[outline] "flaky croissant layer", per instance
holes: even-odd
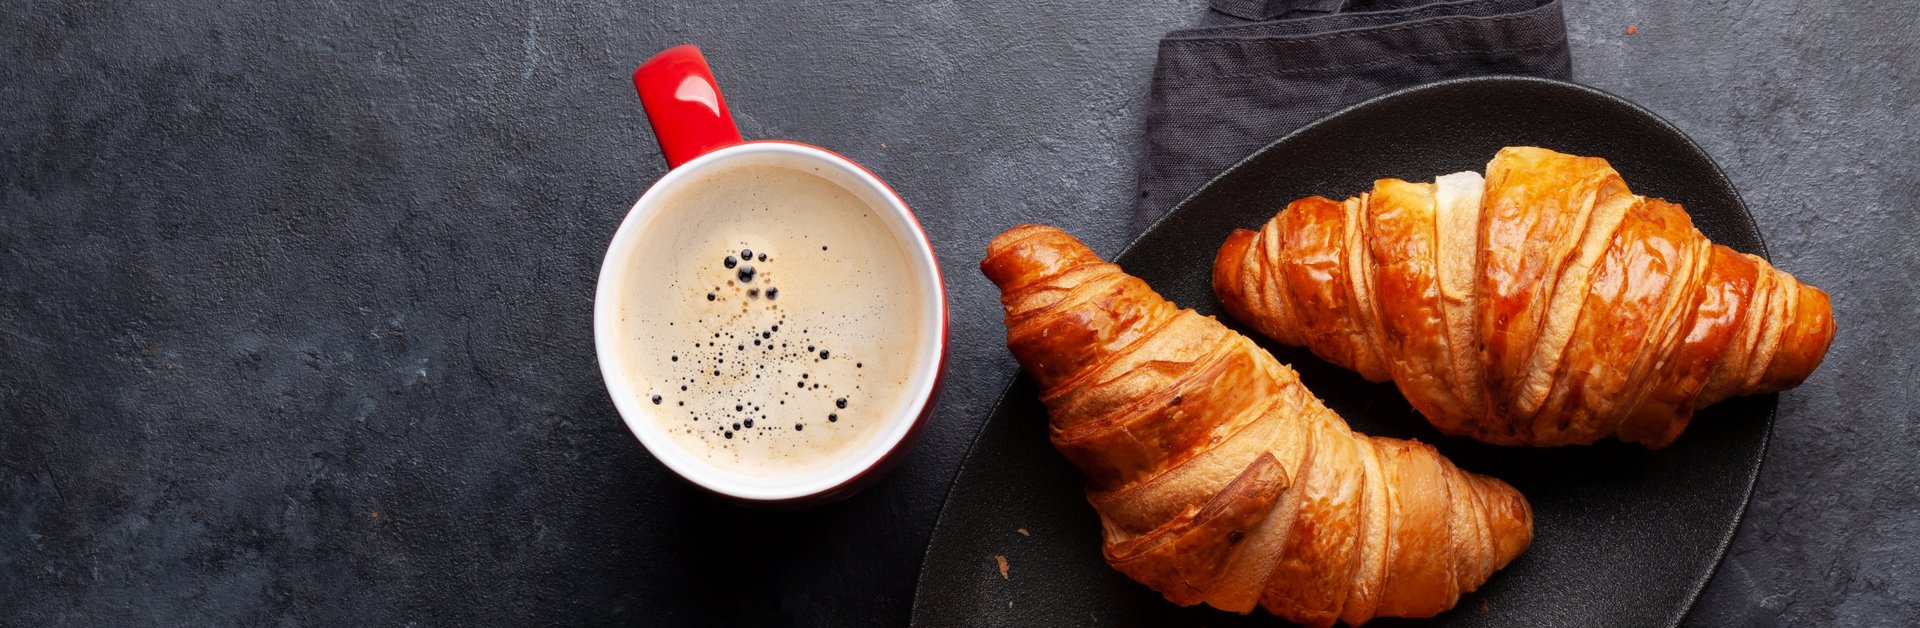
[[[992,241],[981,269],[1002,291],[1010,349],[1043,390],[1054,445],[1088,476],[1088,499],[1102,517],[1107,562],[1181,605],[1203,603],[1241,613],[1258,606],[1304,625],[1359,624],[1381,616],[1423,617],[1441,613],[1524,550],[1532,539],[1531,511],[1519,492],[1501,481],[1461,471],[1424,443],[1358,435],[1300,384],[1297,374],[1247,339],[1207,316],[1179,308],[1056,228],[1029,225],[1012,228]]]
[[[1828,295],[1757,258],[1707,241],[1680,206],[1634,194],[1605,159],[1567,155],[1531,146],[1500,150],[1482,175],[1470,172],[1445,175],[1428,184],[1381,178],[1370,193],[1339,201],[1316,197],[1295,201],[1257,232],[1236,230],[1216,256],[1212,283],[1227,312],[1281,343],[1300,345],[1373,381],[1393,380],[1410,402],[1440,430],[1497,444],[1542,446],[1591,443],[1611,436],[1659,449],[1678,439],[1696,409],[1733,396],[1779,391],[1798,385],[1819,365],[1835,331]]]

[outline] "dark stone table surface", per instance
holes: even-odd
[[[996,395],[1013,374],[990,285],[972,267],[990,235],[1021,220],[1060,224],[1109,254],[1129,240],[1128,206],[1156,37],[1202,19],[1202,1],[727,0],[708,2],[429,3],[15,0],[0,5],[0,625],[190,624],[439,625],[562,623],[897,625],[906,621],[921,555],[948,484]],[[1920,241],[1914,224],[1920,191],[1920,12],[1903,3],[1567,1],[1577,80],[1635,99],[1688,132],[1716,157],[1750,202],[1777,264],[1832,293],[1841,332],[1820,372],[1783,398],[1771,448],[1746,523],[1692,618],[1697,624],[1881,624],[1920,621]],[[624,430],[602,388],[592,353],[589,307],[602,249],[633,198],[664,170],[629,82],[630,68],[655,50],[686,41],[704,45],[747,136],[802,140],[842,151],[882,174],[918,209],[948,273],[956,344],[948,393],[923,443],[891,478],[849,501],[807,512],[746,512],[676,483]]]

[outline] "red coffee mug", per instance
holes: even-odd
[[[843,498],[876,481],[901,460],[929,421],[943,383],[947,352],[948,314],[944,285],[931,244],[908,206],[874,174],[847,158],[813,145],[775,140],[744,141],[735,126],[720,91],[699,49],[689,45],[663,51],[635,69],[634,82],[671,171],[639,197],[613,238],[601,270],[595,300],[596,352],[609,393],[628,428],[659,461],[682,477],[705,490],[754,505],[813,505]],[[925,326],[925,346],[914,347],[914,369],[906,378],[910,399],[865,446],[822,472],[784,477],[744,476],[715,465],[668,438],[656,405],[641,397],[647,386],[635,381],[620,342],[622,301],[631,291],[621,289],[649,270],[635,267],[632,254],[648,225],[679,186],[724,175],[732,168],[757,162],[810,169],[868,204],[909,256],[912,277],[921,284],[916,296],[929,300],[919,308],[926,320],[902,322]]]

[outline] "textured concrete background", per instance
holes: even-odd
[[[971,268],[988,237],[1019,220],[1059,223],[1109,254],[1124,244],[1147,76],[1158,34],[1200,21],[1204,3],[863,1],[660,3],[296,4],[190,0],[170,3],[9,1],[0,11],[0,623],[480,624],[614,621],[892,625],[905,621],[922,549],[951,475],[1014,365],[1004,350],[991,286]],[[803,513],[753,513],[717,503],[677,483],[625,433],[601,388],[591,351],[589,305],[601,250],[631,200],[664,170],[627,79],[634,63],[682,41],[705,45],[746,135],[808,141],[843,151],[886,177],[918,210],[947,267],[956,344],[949,390],[925,441],[892,477],[850,501]],[[1673,121],[1718,159],[1752,205],[1777,264],[1832,292],[1841,331],[1823,369],[1783,399],[1774,440],[1747,523],[1693,618],[1706,624],[1892,623],[1920,618],[1920,317],[1915,164],[1920,162],[1920,24],[1912,7],[1858,3],[1568,1],[1577,79],[1633,99]]]

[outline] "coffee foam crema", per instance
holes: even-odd
[[[912,254],[875,207],[827,177],[833,173],[805,163],[749,163],[719,167],[666,191],[633,251],[619,315],[619,350],[646,413],[679,449],[724,471],[750,476],[790,477],[818,472],[872,445],[914,401],[912,381],[924,366],[928,311]]]

